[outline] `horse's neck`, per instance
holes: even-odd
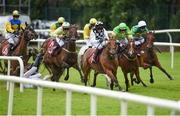
[[[16,54],[22,55],[26,55],[27,49],[27,41],[25,41],[24,36],[20,36],[19,38],[19,42],[17,47],[16,50]]]
[[[76,45],[75,41],[73,42],[69,42],[67,48],[69,51],[74,52],[76,51]]]

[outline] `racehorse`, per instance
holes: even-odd
[[[121,68],[124,75],[126,87],[126,91],[128,91],[128,89],[130,86],[128,78],[128,73],[130,73],[131,81],[131,85],[133,85],[133,81],[137,82],[135,83],[140,83],[140,81],[143,85],[143,86],[147,87],[146,86],[142,80],[141,79],[139,73],[139,66],[137,57],[137,53],[135,49],[135,45],[134,40],[129,40],[128,45],[125,46],[121,48],[119,48],[118,57],[119,65]],[[135,74],[136,78],[136,80],[133,79],[133,75]]]
[[[94,78],[94,82],[96,81],[96,77],[99,73],[106,74],[111,78],[111,80],[110,89],[113,90],[114,83],[114,81],[117,86],[118,84],[118,88],[121,92],[122,89],[117,79],[116,74],[117,74],[118,62],[117,52],[118,46],[115,39],[109,39],[107,42],[106,46],[102,49],[102,53],[99,56],[99,60],[97,64],[93,63],[92,62],[93,55],[95,48],[88,48],[82,57],[81,62],[81,67],[84,74],[84,78],[85,86],[87,85],[88,77],[90,73],[91,69],[95,70]]]
[[[69,76],[69,68],[72,67],[76,69],[79,73],[82,81],[83,77],[77,61],[77,58],[78,56],[76,52],[76,39],[78,38],[77,27],[76,25],[71,25],[69,31],[69,37],[66,38],[64,47],[56,51],[59,51],[55,57],[49,54],[48,50],[48,46],[49,42],[54,41],[51,39],[47,40],[43,45],[44,51],[43,49],[44,54],[43,61],[50,74],[52,74],[51,80],[54,81],[58,82],[60,77],[66,68],[67,68],[67,74],[65,78],[65,80],[68,80]]]
[[[144,53],[140,55],[142,56],[139,57],[142,57],[144,62],[146,62],[144,63],[151,65],[149,66],[150,72],[150,83],[154,83],[154,81],[152,71],[152,66],[156,66],[158,68],[164,73],[165,73],[167,77],[171,80],[173,80],[172,76],[169,74],[167,72],[161,65],[159,61],[155,51],[154,52],[154,47],[155,49],[153,42],[154,44],[155,38],[154,33],[152,32],[150,32],[146,34],[145,41],[139,48],[138,46],[138,49],[143,50]]]
[[[28,44],[30,40],[37,38],[37,35],[35,31],[26,23],[25,22],[26,26],[24,30],[23,28],[21,32],[20,32],[18,44],[14,47],[14,50],[13,50],[11,55],[14,56],[22,56],[25,67],[27,64],[27,44]],[[0,49],[0,55],[5,55],[3,54],[5,50],[7,52],[8,47],[9,43],[8,43],[7,39],[5,39],[1,42]],[[12,67],[12,74],[18,75],[18,72],[16,72],[19,66],[17,61],[12,61],[11,65]]]

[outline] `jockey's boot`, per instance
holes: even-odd
[[[96,61],[99,51],[96,47],[96,50],[95,50],[92,62],[96,64],[98,62]]]
[[[33,65],[35,67],[37,67],[37,71],[38,70],[41,62],[43,58],[42,55],[42,53],[39,53],[36,57],[35,61]]]
[[[8,50],[8,54],[6,55],[11,56],[13,49],[14,45],[11,43],[9,43]]]
[[[149,68],[151,66],[149,64],[145,63],[142,56],[138,56],[140,59],[140,66],[144,68],[145,69]]]

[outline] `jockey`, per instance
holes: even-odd
[[[84,40],[85,39],[89,39],[90,33],[95,24],[96,24],[97,20],[95,18],[91,18],[89,21],[89,23],[84,26],[83,35]]]
[[[25,28],[25,24],[24,26],[19,18],[19,16],[20,16],[18,11],[16,10],[14,10],[12,14],[13,18],[11,19],[6,22],[5,29],[7,33],[6,34],[6,38],[9,43],[8,54],[9,55],[10,55],[10,51],[12,51],[14,46],[18,43],[19,31],[22,29],[20,28],[24,29]]]
[[[147,29],[147,25],[145,21],[142,20],[138,22],[138,25],[133,26],[131,29],[131,31],[134,37],[135,41],[135,45],[137,46],[142,44],[142,42],[143,44],[145,40],[142,36],[142,35],[147,33],[148,32],[150,31]]]
[[[56,37],[56,40],[58,44],[54,50],[53,49],[52,55],[54,52],[54,51],[58,49],[58,48],[63,46],[64,44],[63,38],[64,40],[67,36],[68,37],[69,32],[68,32],[70,25],[70,23],[66,22],[65,21],[62,25],[62,27],[57,28],[52,34],[51,32],[51,36]],[[39,66],[42,59],[43,54],[41,53],[39,53],[36,58],[34,64],[31,65],[38,68],[37,69],[38,71],[39,67]]]
[[[60,46],[61,48],[64,44],[64,40],[69,36],[69,33],[70,23],[66,22],[65,21],[62,25],[62,27],[60,27],[54,31],[51,35],[51,36],[56,38],[56,41],[58,44],[56,48],[56,49],[52,50],[54,51],[59,48]]]
[[[139,20],[138,25],[133,26],[131,29],[131,31],[134,37],[136,47],[137,46],[138,46],[142,44],[142,42],[143,44],[145,40],[142,36],[142,35],[147,33],[148,32],[150,31],[147,29],[147,25],[145,21],[141,20],[143,21],[140,21]],[[145,70],[149,65],[145,63],[142,57],[139,56],[145,52],[141,51],[140,52],[139,54],[138,52],[138,57],[140,57],[140,62],[140,66],[144,68]]]
[[[126,24],[127,23],[120,23],[119,25],[114,28],[112,33],[113,37],[116,37],[114,38],[118,39],[119,45],[121,48],[128,44],[128,42],[131,38],[132,40],[132,35],[129,28]]]
[[[100,51],[100,49],[102,49],[105,44],[106,46],[106,44],[105,40],[109,40],[108,34],[104,27],[102,22],[100,21],[98,21],[93,28],[90,34],[90,38],[88,39],[90,39],[88,43],[86,43],[90,46],[92,46],[96,48],[95,53],[94,51],[93,63],[97,63],[96,60],[97,57]]]
[[[58,28],[62,26],[62,25],[65,21],[64,17],[59,17],[57,22],[53,23],[50,27],[50,32],[52,33],[53,32]]]

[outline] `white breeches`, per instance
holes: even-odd
[[[18,38],[20,37],[12,33],[6,33],[5,37],[9,43],[13,44],[14,45],[18,43]]]

